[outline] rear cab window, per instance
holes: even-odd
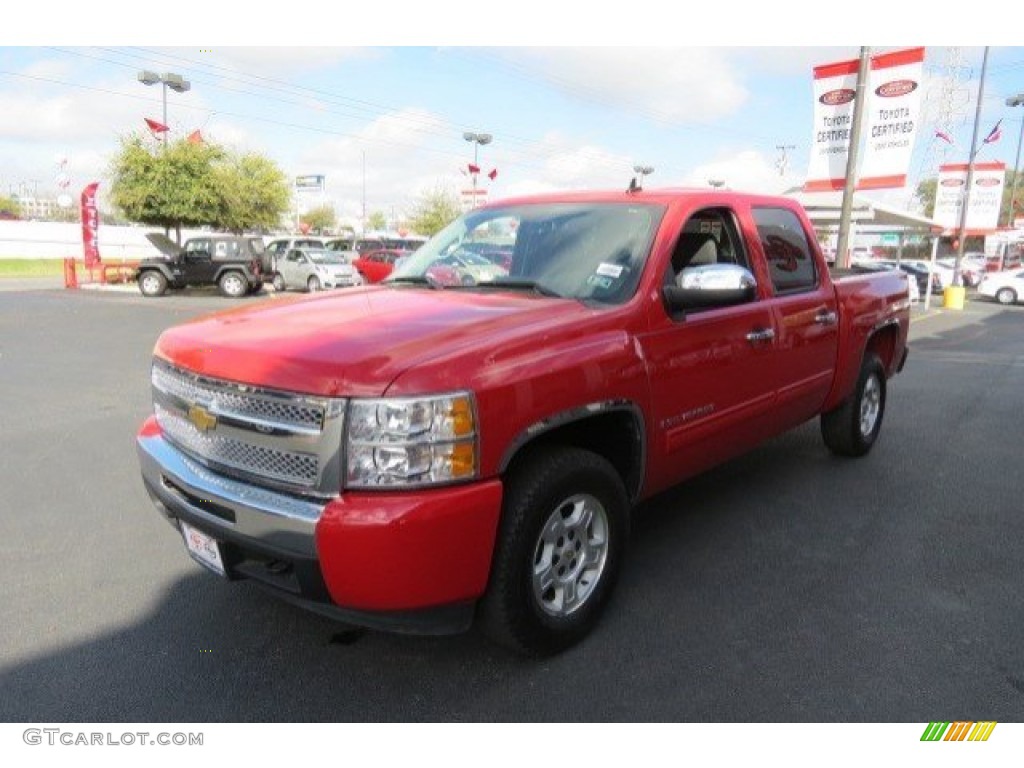
[[[810,291],[817,287],[819,279],[817,267],[812,255],[806,232],[797,214],[788,208],[774,207],[753,207],[752,212],[774,290],[777,295]]]

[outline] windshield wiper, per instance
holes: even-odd
[[[559,298],[565,298],[562,294],[536,281],[528,279],[507,279],[500,278],[489,281],[479,282],[475,287],[480,287],[485,288],[489,286],[501,288],[531,290],[540,295],[548,297]]]
[[[444,288],[439,282],[427,276],[415,275],[390,277],[383,281],[388,284],[401,283],[405,283],[419,285],[426,285],[436,290]]]

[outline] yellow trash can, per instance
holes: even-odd
[[[944,307],[950,309],[963,310],[965,301],[966,289],[961,286],[949,286],[944,289]]]

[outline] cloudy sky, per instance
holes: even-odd
[[[210,140],[271,156],[288,176],[326,175],[328,199],[343,216],[358,217],[365,192],[367,213],[403,214],[423,191],[440,187],[458,191],[470,185],[462,172],[473,157],[473,146],[463,139],[464,131],[490,132],[494,141],[480,150],[479,166],[498,172],[494,183],[481,177],[491,198],[558,188],[625,187],[638,162],[656,168],[647,186],[706,185],[711,178],[741,189],[776,191],[804,180],[811,135],[811,67],[857,56],[857,45],[765,47],[751,45],[681,48],[655,33],[648,45],[642,33],[619,36],[613,25],[597,36],[599,44],[562,35],[571,47],[552,45],[560,36],[547,27],[531,42],[520,26],[513,29],[514,45],[487,44],[512,7],[456,31],[407,29],[384,44],[387,35],[365,35],[368,46],[313,46],[294,44],[294,29],[284,34],[285,45],[272,45],[273,25],[258,24],[258,33],[222,36],[232,43],[186,46],[123,30],[116,35],[128,44],[88,42],[89,35],[48,34],[47,29],[0,43],[0,195],[26,187],[43,195],[55,194],[60,160],[74,187],[106,178],[106,168],[121,135],[146,131],[143,118],[161,119],[161,91],[136,81],[139,69],[179,73],[192,82],[188,94],[168,93],[168,122],[174,137],[199,129]],[[983,133],[1003,117],[1003,140],[984,149],[985,159],[1001,159],[1012,165],[1023,111],[1004,107],[1006,97],[1024,90],[1024,48],[992,47],[981,122]],[[982,48],[963,47],[954,139],[968,147]],[[961,160],[955,149],[937,153],[928,129],[920,133],[910,178],[933,174],[932,162]],[[951,49],[927,46],[925,97],[936,104]],[[927,43],[909,38],[904,45],[874,48],[877,52]],[[782,175],[778,145],[789,146]],[[887,195],[890,200],[910,202],[906,191]],[[175,42],[195,35],[171,33]],[[313,33],[314,43],[333,36]],[[356,42],[352,29],[341,41]],[[237,47],[251,38],[261,45]]]

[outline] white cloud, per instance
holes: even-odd
[[[580,48],[541,48],[513,49],[503,54],[513,67],[529,70],[529,77],[542,80],[571,98],[609,106],[619,111],[635,111],[639,117],[677,124],[691,124],[717,120],[735,113],[747,99],[748,94],[726,49],[706,48],[663,48],[584,47]]]
[[[794,175],[791,170],[785,177],[780,175],[772,160],[756,150],[744,150],[735,154],[723,157],[696,167],[682,178],[682,182],[685,186],[708,187],[711,180],[723,181],[726,187],[734,190],[773,194],[777,194],[802,182],[804,177]]]

